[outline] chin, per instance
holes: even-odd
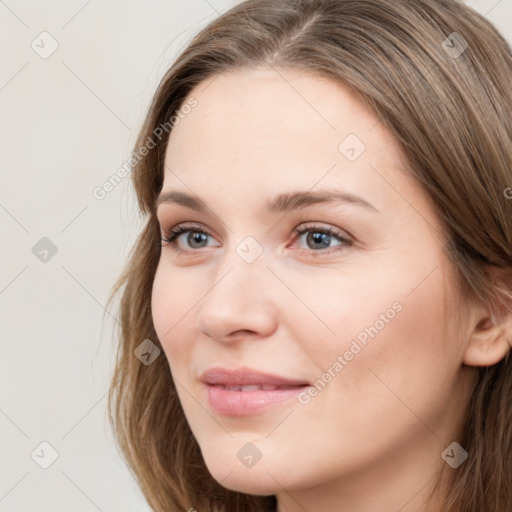
[[[234,459],[226,457],[226,452],[222,453],[207,453],[203,455],[208,470],[213,478],[222,486],[230,490],[247,494],[266,496],[276,494],[281,488],[278,483],[284,478],[273,472],[270,465],[263,462],[263,459],[259,460],[253,467],[246,467],[236,456]]]
[[[226,479],[226,475],[230,472],[224,473],[210,472],[217,482],[224,487],[230,490],[250,495],[263,496],[274,495],[282,489],[273,478],[263,469],[257,471],[254,467],[253,469],[233,471]]]

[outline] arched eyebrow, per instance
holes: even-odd
[[[324,190],[315,192],[309,191],[299,191],[279,194],[273,198],[266,201],[265,205],[265,209],[269,214],[283,213],[302,209],[315,204],[337,203],[352,204],[363,207],[368,210],[381,213],[376,207],[364,199],[356,195],[342,192],[338,190]],[[211,210],[201,198],[177,191],[168,191],[160,194],[155,203],[155,210],[163,203],[172,203],[181,205],[199,212],[205,213]]]

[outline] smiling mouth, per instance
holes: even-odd
[[[299,393],[311,385],[307,381],[290,378],[276,374],[272,374],[245,367],[234,369],[230,369],[219,367],[212,367],[203,373],[200,379],[204,386],[205,393],[204,397],[210,408],[218,414],[226,416],[249,416],[263,413],[267,410],[285,406],[294,400]]]

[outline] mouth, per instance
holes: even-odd
[[[205,384],[208,402],[211,409],[216,413],[227,416],[248,416],[257,414],[269,409],[284,405],[294,399],[299,393],[311,385],[305,381],[295,380],[274,374],[270,374],[251,369],[243,368],[236,370],[232,370],[216,367],[208,370],[202,375],[200,380]]]

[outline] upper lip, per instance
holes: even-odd
[[[212,367],[204,372],[200,378],[201,382],[210,385],[239,386],[250,385],[260,385],[291,386],[305,386],[310,385],[306,380],[290,379],[277,375],[263,372],[249,368],[242,368],[231,370],[220,367]]]

